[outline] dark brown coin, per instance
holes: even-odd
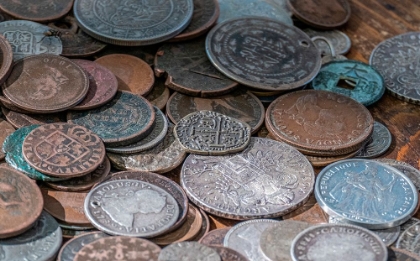
[[[3,114],[6,118],[8,122],[14,126],[16,128],[21,128],[26,126],[35,125],[39,125],[56,122],[66,122],[66,115],[64,114],[59,113],[51,114],[30,114],[30,115],[6,109],[6,108],[2,107],[1,109]]]
[[[25,160],[33,167],[37,170],[47,175],[55,177],[76,177],[85,175],[93,171],[104,161],[105,155],[105,147],[99,136],[84,127],[78,125],[66,123],[53,123],[40,126],[32,131],[25,139],[22,146]]]
[[[0,84],[4,84],[3,83],[7,78],[12,70],[13,54],[12,48],[8,40],[5,39],[3,35],[0,35],[0,52],[1,50],[0,61],[1,66],[0,69]]]
[[[359,149],[372,134],[374,121],[370,113],[365,106],[346,96],[330,92],[314,90],[304,90],[286,94],[275,100],[268,108],[266,114],[266,127],[275,138],[293,146],[305,154],[321,156],[336,156],[350,153]]]
[[[338,27],[346,23],[350,17],[351,11],[349,2],[346,0],[288,0],[288,5],[296,17],[303,22],[314,27],[322,29],[330,29]]]
[[[124,48],[121,48],[121,46],[113,45],[109,44],[104,50],[94,56],[95,59],[98,59],[100,57],[111,54],[125,54],[135,56],[141,59],[147,63],[151,66],[155,65],[154,64],[155,55],[157,51],[160,47],[161,45],[159,44],[143,46],[134,46],[136,47],[128,46],[124,46]]]
[[[4,12],[13,17],[17,19],[28,20],[38,22],[46,22],[59,19],[67,14],[71,9],[73,5],[73,0],[11,0],[0,0],[0,9]]]
[[[32,226],[40,216],[43,208],[43,201],[41,192],[35,182],[20,172],[7,167],[0,166],[0,234],[0,238],[7,238],[21,234],[32,227]]]
[[[264,115],[265,111],[264,107],[257,97],[249,92],[242,90],[235,90],[229,94],[211,98],[202,98],[189,96],[175,92],[169,99],[167,105],[167,114],[172,122],[176,123],[187,115],[195,111],[205,110],[218,112],[233,118],[235,118],[250,125],[252,134],[256,133],[261,126],[264,120]]]
[[[165,107],[170,95],[170,91],[169,90],[165,85],[165,80],[162,78],[157,78],[151,91],[145,97],[151,104],[157,107],[162,111]]]
[[[222,228],[213,230],[204,235],[198,242],[206,245],[212,245],[223,246],[224,239],[226,234],[227,234],[230,229],[230,227],[226,227],[228,228]]]
[[[16,130],[15,129],[9,122],[8,122],[0,118],[0,145],[2,145],[7,137]],[[4,160],[5,156],[4,152],[0,150],[0,160]]]
[[[69,59],[54,55],[44,54],[23,58],[14,64],[11,74],[2,87],[4,95],[9,99],[18,107],[36,113],[49,113],[63,111],[68,109],[74,106],[84,99],[88,91],[89,85],[89,81],[86,73],[77,65]]]
[[[221,259],[221,261],[248,261],[248,258],[247,258],[235,250],[232,249],[227,247],[220,246],[216,246],[212,245],[211,248],[215,250],[219,255]]]
[[[301,207],[294,211],[287,214],[283,216],[283,219],[286,220],[290,219],[292,220],[301,221],[314,224],[327,223],[328,223],[328,214],[326,214],[318,204],[313,194],[312,194],[308,201]]]

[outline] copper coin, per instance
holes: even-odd
[[[118,89],[121,90],[129,91],[135,94],[142,95],[148,94],[151,90],[155,81],[153,71],[147,63],[141,59],[131,55],[121,54],[111,54],[109,55],[103,56],[95,60],[95,62],[109,69],[117,77],[118,83]]]
[[[10,101],[7,97],[0,95],[0,101],[1,105],[9,110],[14,111],[19,113],[28,114],[33,114],[32,112],[25,110],[16,106]]]
[[[112,54],[125,54],[135,56],[141,59],[151,66],[153,66],[156,52],[160,48],[161,44],[150,45],[144,46],[124,46],[124,48],[121,48],[121,46],[109,44],[104,50],[94,56],[94,59],[98,59],[100,57]]]
[[[266,114],[266,127],[276,138],[293,146],[305,154],[320,156],[334,156],[348,154],[355,151],[363,145],[371,136],[373,129],[373,119],[370,113],[365,106],[346,96],[330,92],[314,90],[304,90],[286,94],[275,100],[268,108]]]
[[[105,148],[103,142],[96,134],[82,126],[66,123],[53,123],[40,126],[32,131],[25,139],[22,146],[25,160],[35,169],[47,175],[55,177],[73,177],[82,176],[93,171],[103,162],[105,155]]]
[[[228,228],[222,228],[213,230],[204,235],[198,242],[206,245],[214,245],[223,246],[224,239],[226,234],[227,234],[230,229],[230,227],[226,227]]]
[[[111,71],[97,63],[87,60],[75,59],[77,60],[71,60],[78,65],[87,73],[89,80],[89,89],[87,94],[85,98],[78,104],[71,109],[75,110],[85,110],[95,108],[107,103],[114,97],[118,89],[118,82],[116,77]]]
[[[52,114],[31,114],[29,115],[6,109],[6,108],[2,107],[1,109],[3,114],[6,118],[9,123],[13,125],[13,127],[17,128],[21,128],[26,126],[35,125],[39,125],[56,122],[66,122],[66,116],[67,115],[58,113]]]
[[[13,102],[16,106],[35,113],[49,113],[63,111],[68,109],[74,106],[84,99],[88,91],[89,85],[89,81],[87,75],[80,67],[70,60],[66,58],[54,55],[45,54],[41,55],[31,56],[20,60],[14,64],[11,74],[2,87],[4,95]]]
[[[37,185],[29,178],[18,171],[8,168],[0,166],[0,217],[0,238],[7,238],[21,234],[32,227],[41,214],[43,206],[43,201],[41,192]]]
[[[2,145],[7,137],[16,130],[15,129],[9,122],[8,122],[0,118],[0,145]],[[5,156],[4,152],[2,151],[0,151],[0,160],[4,160]]]
[[[220,246],[216,246],[212,245],[213,246],[209,246],[213,249],[218,253],[221,259],[221,261],[248,261],[249,259],[238,252],[237,251],[227,247]]]
[[[12,70],[13,54],[12,48],[8,40],[2,35],[0,35],[0,52],[1,50],[0,61],[1,66],[0,69],[0,84],[2,84],[7,78]]]
[[[327,157],[317,156],[305,155],[307,159],[311,162],[312,166],[317,167],[322,167],[326,166],[330,164],[338,161],[347,159],[352,158],[358,154],[360,150],[355,150],[357,151],[351,152],[351,153],[338,156],[333,156]]]
[[[90,232],[92,233],[87,233],[74,238],[68,241],[64,244],[60,250],[57,257],[57,261],[73,261],[74,258],[77,253],[83,246],[96,240],[105,237],[106,237],[110,236],[102,232]]]
[[[199,233],[191,239],[189,240],[192,241],[199,241],[203,236],[209,232],[211,226],[209,217],[206,213],[206,212],[201,209],[199,209],[200,213],[202,217],[202,222],[203,220]]]
[[[296,17],[303,22],[311,26],[322,29],[330,29],[338,27],[346,23],[350,19],[351,9],[348,0],[288,0],[288,5]]]
[[[59,19],[68,13],[71,9],[73,5],[73,0],[12,0],[14,1],[6,0],[0,0],[0,9],[4,12],[13,17],[17,19],[27,20],[39,22],[46,22]]]
[[[151,104],[157,107],[162,111],[165,107],[170,95],[170,91],[169,90],[165,85],[165,80],[162,78],[157,78],[152,89],[145,97]]]

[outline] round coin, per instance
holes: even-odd
[[[230,248],[225,247],[221,246],[209,246],[213,249],[218,253],[221,259],[221,261],[248,261],[248,259],[244,256],[238,252]]]
[[[200,229],[199,233],[193,237],[190,241],[196,241],[198,242],[203,236],[209,232],[211,224],[210,225],[210,220],[208,215],[201,209],[199,209],[199,211],[202,217],[202,221],[203,221],[201,226]]]
[[[344,33],[338,30],[333,30],[323,31],[315,30],[308,28],[302,30],[311,38],[318,36],[320,36],[324,37],[330,41],[334,48],[335,53],[338,54],[345,54],[350,50],[351,46],[351,41],[349,37]],[[331,51],[329,46],[323,41],[318,41],[315,43],[320,52],[326,55],[331,54]]]
[[[59,19],[68,13],[71,9],[73,5],[73,0],[13,0],[15,1],[2,0],[0,3],[0,9],[4,12],[13,17],[19,19],[45,23],[46,22]]]
[[[15,129],[11,124],[6,121],[2,119],[0,119],[0,143],[2,146],[4,142],[7,137],[15,131]],[[5,153],[2,151],[0,151],[0,160],[4,160],[5,156]]]
[[[408,228],[402,233],[401,234],[396,244],[396,247],[413,253],[420,256],[420,252],[417,241],[416,239],[419,237],[420,233],[420,223],[415,223],[415,224]]]
[[[177,243],[174,243],[164,248],[159,255],[158,261],[170,261],[174,260],[193,261],[199,260],[214,261],[221,261],[220,257],[216,251],[209,247],[201,244],[197,242],[181,242]]]
[[[66,122],[66,115],[61,113],[49,114],[33,114],[29,115],[27,114],[21,113],[11,110],[2,107],[1,110],[4,116],[6,117],[7,121],[17,129],[32,125],[40,125],[49,123],[60,122]]]
[[[392,247],[391,247],[389,248],[388,249],[388,260],[386,261],[420,261],[420,256],[419,256],[408,251]]]
[[[165,80],[162,78],[157,78],[152,89],[145,97],[153,106],[155,106],[161,110],[163,110],[165,107],[170,95],[170,91],[165,85]]]
[[[0,84],[4,84],[2,83],[8,78],[12,68],[13,57],[13,53],[12,48],[8,40],[2,35],[0,35],[0,46],[1,56],[0,79]]]
[[[101,238],[108,237],[108,235],[102,232],[93,232],[91,233],[87,233],[74,238],[65,243],[60,250],[57,257],[57,261],[73,261],[78,251],[80,250],[86,245]]]
[[[202,237],[199,241],[199,243],[207,245],[218,246],[223,246],[224,239],[226,234],[228,233],[231,228],[229,227],[225,228],[223,228],[215,229],[210,231]]]
[[[375,120],[374,124],[372,136],[369,141],[355,156],[357,158],[374,158],[379,156],[385,153],[391,145],[392,141],[392,136],[390,132],[386,126],[376,121]]]
[[[418,190],[420,190],[420,171],[409,164],[401,161],[399,161],[392,159],[388,159],[382,158],[384,159],[375,159],[375,160],[388,165],[395,168],[400,171],[405,175],[411,180]]]

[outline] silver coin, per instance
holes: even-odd
[[[332,55],[326,55],[322,57],[321,62],[322,60],[322,65],[323,65],[330,62],[335,61],[341,61],[348,60],[348,58],[342,55],[330,56]]]
[[[171,244],[164,248],[163,248],[158,257],[158,261],[172,261],[176,260],[191,261],[221,261],[220,257],[215,250],[209,247],[204,245],[197,242],[180,242]]]
[[[40,54],[51,54],[60,55],[62,52],[62,43],[59,37],[48,37],[44,34],[51,30],[51,28],[41,24],[24,20],[12,20],[10,21],[0,22],[0,33],[8,40],[12,47],[13,53],[13,60],[16,61],[28,56]]]
[[[324,224],[311,227],[300,233],[294,240],[290,249],[293,261],[301,261],[305,260],[318,261],[334,260],[347,261],[386,261],[388,256],[386,247],[377,235],[366,229],[357,226],[340,224]]]
[[[97,39],[111,44],[132,46],[139,45],[149,45],[167,40],[175,36],[184,30],[191,21],[193,13],[193,0],[158,0],[154,1],[98,0],[75,0],[73,9],[76,20],[80,27],[88,34]]]
[[[396,169],[376,161],[359,159],[350,159],[337,162],[329,165],[320,172],[317,178],[315,186],[315,196],[320,206],[330,215],[337,216],[344,219],[346,223],[358,225],[371,229],[382,229],[397,226],[405,222],[413,215],[418,203],[418,193],[413,183],[402,173]]]
[[[388,159],[382,158],[384,159],[374,159],[382,163],[384,163],[397,169],[407,176],[414,184],[419,191],[420,189],[420,171],[415,168],[409,164],[401,161],[399,161],[392,159]]]
[[[390,132],[386,126],[381,123],[374,121],[373,133],[369,141],[355,156],[355,158],[374,158],[379,156],[385,153],[389,148],[391,144],[392,140],[392,136]]]
[[[416,223],[403,232],[400,236],[396,244],[396,247],[402,249],[406,250],[413,253],[417,255],[420,255],[420,246],[419,242],[420,238],[420,223]]]
[[[303,30],[310,38],[317,36],[321,36],[327,38],[331,43],[334,48],[336,54],[345,54],[350,50],[351,46],[351,41],[349,37],[344,33],[338,30],[319,31],[308,28],[307,28]],[[331,54],[331,52],[330,48],[327,43],[326,43],[322,41],[317,41],[315,44],[322,54],[326,55]]]
[[[102,232],[93,232],[91,233],[84,234],[82,235],[74,238],[65,243],[58,254],[57,261],[73,261],[78,251],[84,246],[98,239],[109,236],[109,235],[106,234]]]
[[[408,229],[410,227],[415,224],[420,222],[420,219],[418,219],[413,217],[411,218],[400,226],[401,228],[401,233],[402,233]]]
[[[265,257],[260,248],[260,242],[261,234],[274,223],[279,223],[279,221],[267,219],[256,219],[258,220],[253,220],[242,222],[232,227],[226,235],[224,241],[224,246],[235,250],[240,253],[246,257],[251,261],[266,261],[270,260]]]
[[[222,217],[236,220],[259,218],[278,217],[290,212],[304,204],[308,199],[313,189],[314,173],[312,166],[304,156],[294,148],[284,143],[268,139],[252,137],[250,143],[246,149],[240,153],[223,156],[202,156],[190,154],[184,162],[181,172],[181,184],[191,201],[207,212]]]
[[[62,239],[62,234],[61,229],[55,219],[51,215],[44,211],[31,229],[22,234],[15,237],[0,240],[0,259],[10,261],[23,261],[21,260],[39,261],[54,260],[57,253],[61,247]]]
[[[117,180],[104,182],[90,191],[86,197],[84,207],[84,212],[91,223],[100,230],[112,235],[130,236],[147,238],[159,235],[165,233],[177,221],[179,214],[179,208],[175,199],[166,191],[152,184],[136,180]]]

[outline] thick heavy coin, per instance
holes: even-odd
[[[417,255],[420,255],[420,250],[418,242],[418,238],[420,237],[420,223],[416,223],[404,231],[400,236],[396,244],[396,247],[413,253]]]
[[[420,256],[419,256],[408,251],[392,247],[391,247],[389,248],[388,249],[388,260],[386,261],[420,261]]]
[[[201,238],[198,242],[202,244],[216,246],[223,246],[224,238],[231,228],[229,227],[225,228],[223,228],[215,229],[210,231]]]
[[[101,238],[107,237],[110,236],[102,232],[90,232],[92,233],[87,233],[74,238],[65,243],[60,250],[57,257],[57,261],[73,261],[78,251],[82,249],[84,246],[97,240]]]
[[[72,61],[80,66],[87,74],[89,81],[89,89],[87,94],[85,98],[78,104],[71,109],[76,110],[83,110],[92,109],[98,107],[105,104],[111,100],[115,95],[117,91],[118,87],[118,82],[116,77],[111,71],[97,63],[87,60],[76,59]]]
[[[352,60],[347,60],[343,61],[333,61],[322,66],[318,74],[311,83],[312,87],[316,90],[323,90],[338,93],[350,97],[363,105],[368,106],[376,102],[381,98],[385,91],[384,81],[381,75],[372,67],[364,63]]]
[[[40,125],[49,123],[60,122],[66,122],[66,115],[64,114],[59,113],[51,114],[33,114],[29,115],[27,114],[21,113],[11,110],[10,110],[3,107],[1,109],[2,113],[10,124],[17,129],[32,125]]]
[[[13,53],[13,60],[16,61],[25,57],[33,55],[46,54],[60,55],[62,51],[62,43],[59,37],[46,37],[45,33],[49,32],[51,28],[47,26],[33,22],[24,20],[3,21],[0,25],[0,33],[8,40],[12,47]],[[3,2],[9,2],[5,0]],[[18,41],[15,39],[21,39]]]
[[[99,135],[107,146],[119,146],[129,144],[137,141],[148,135],[152,128],[155,118],[155,114],[152,106],[147,100],[140,96],[127,92],[118,91],[112,100],[107,104],[99,108],[86,111],[75,111],[67,113],[67,118],[70,123],[78,124],[84,126]]]
[[[56,20],[66,15],[71,9],[73,5],[73,0],[20,0],[9,1],[7,0],[2,0],[0,3],[0,9],[4,12],[13,17],[17,19],[27,20],[44,23],[49,21]]]
[[[15,131],[15,129],[11,124],[6,121],[2,119],[0,119],[0,143],[2,146],[7,137]],[[4,160],[5,156],[5,152],[1,151],[0,152],[0,160]]]
[[[157,76],[167,74],[166,86],[181,93],[193,96],[207,97],[221,95],[229,92],[239,85],[227,77],[216,69],[211,63],[206,54],[205,47],[205,37],[203,36],[197,40],[180,43],[169,43],[162,46],[156,54],[154,69]]]
[[[278,217],[290,212],[304,204],[308,199],[312,191],[315,178],[313,169],[309,162],[302,154],[292,147],[284,143],[262,138],[252,138],[249,146],[240,153],[223,156],[202,156],[190,154],[184,162],[181,175],[181,184],[190,200],[204,210],[217,216],[237,220],[259,218]],[[207,195],[213,195],[210,199]]]
[[[374,158],[379,156],[383,154],[388,150],[391,145],[392,141],[392,136],[390,132],[386,126],[376,121],[375,120],[374,124],[372,136],[367,144],[363,146],[355,156],[357,158]]]
[[[251,261],[269,261],[264,255],[259,248],[260,244],[260,238],[262,233],[269,227],[273,224],[279,222],[279,221],[268,219],[258,219],[239,223],[233,227],[231,229],[226,235],[224,241],[224,246],[235,250],[246,257]]]
[[[138,237],[151,237],[159,235],[166,232],[177,220],[179,216],[179,208],[177,203],[173,196],[163,189],[149,183],[137,180],[112,180],[103,183],[92,189],[86,197],[84,207],[84,212],[93,225],[100,230],[112,235],[116,235]]]
[[[14,237],[7,239],[0,240],[1,256],[3,260],[18,261],[22,260],[41,261],[50,261],[55,260],[55,257],[61,246],[62,240],[62,232],[56,220],[50,215],[47,212],[43,211],[40,217],[30,229],[24,233]]]
[[[310,260],[316,261],[335,260],[351,261],[356,260],[383,261],[387,261],[387,249],[378,236],[366,229],[357,226],[338,224],[325,224],[311,227],[300,233],[294,240],[291,247],[291,253],[293,261]]]
[[[162,111],[165,107],[170,95],[170,91],[165,85],[165,79],[161,78],[157,78],[152,89],[145,97],[152,105],[158,107]]]
[[[214,261],[221,261],[220,257],[216,251],[209,247],[201,244],[197,242],[181,242],[177,243],[174,243],[164,248],[159,255],[158,261],[170,261],[174,260],[193,261],[199,260]]]
[[[112,72],[116,77],[118,81],[118,90],[128,91],[135,94],[140,95],[144,95],[148,94],[151,90],[154,84],[155,79],[153,71],[147,63],[141,59],[135,56],[124,54],[111,54],[100,57],[94,61],[103,66]]]
[[[159,254],[161,251],[160,247],[153,243],[145,239],[121,236],[114,237],[104,237],[87,244],[80,249],[74,257],[74,261],[85,261],[100,260],[104,261],[125,260],[148,261],[157,261]]]
[[[417,70],[418,66],[415,58],[420,48],[420,32],[409,32],[411,33],[402,34],[386,40],[379,44],[373,51],[370,57],[370,64],[379,71],[379,72],[384,78],[387,90],[393,95],[402,100],[420,105],[420,82],[417,76]]]
[[[182,146],[187,152],[202,155],[224,155],[242,151],[247,147],[251,139],[251,127],[246,123],[237,120],[228,116],[212,111],[198,111],[190,114],[181,119],[176,125],[174,129],[175,138],[178,139]]]
[[[0,189],[1,193],[0,204],[0,216],[2,217],[0,221],[0,238],[6,238],[15,236],[21,234],[31,228],[35,222],[41,215],[43,204],[42,194],[36,184],[29,178],[18,171],[11,168],[4,167],[0,167]]]
[[[168,121],[166,117],[162,111],[154,106],[155,120],[152,129],[148,135],[144,138],[137,142],[129,144],[124,146],[112,147],[107,147],[106,150],[110,152],[122,154],[126,154],[135,153],[143,151],[150,149],[154,147],[161,142],[165,137],[167,133],[168,129]]]
[[[218,253],[221,259],[221,261],[248,261],[248,259],[244,256],[238,252],[230,248],[225,247],[221,246],[209,246],[213,249]]]
[[[313,0],[288,0],[288,5],[291,10],[296,17],[303,22],[311,26],[322,29],[330,29],[339,27],[346,23],[350,17],[351,12],[350,3],[346,0],[332,0],[334,1],[326,0],[317,1]]]
[[[85,175],[93,171],[104,161],[105,155],[105,147],[99,136],[82,126],[66,123],[53,123],[40,126],[29,133],[25,138],[22,145],[23,155],[26,161],[35,169],[47,175],[58,177],[71,178]]]
[[[266,112],[266,127],[276,138],[290,144],[306,154],[318,156],[336,156],[350,153],[359,149],[370,137],[372,133],[374,120],[366,107],[346,96],[331,92],[315,90],[303,90],[282,95],[269,106]]]
[[[203,221],[201,226],[200,229],[199,233],[193,237],[190,241],[196,241],[198,242],[203,236],[209,232],[211,224],[210,223],[210,219],[208,215],[201,209],[199,209],[199,211],[202,217],[202,221]]]
[[[20,60],[14,64],[11,74],[2,87],[4,95],[19,108],[36,113],[52,113],[66,110],[73,107],[84,99],[89,89],[89,82],[87,74],[78,65],[66,58],[50,54],[30,56]]]
[[[166,107],[168,116],[172,122],[176,124],[179,121],[184,117],[192,112],[204,110],[213,111],[235,118],[250,125],[252,130],[252,134],[256,133],[263,123],[265,110],[264,107],[257,97],[251,93],[243,90],[236,90],[227,95],[211,98],[201,98],[188,96],[177,92],[174,93],[169,99]]]
[[[193,0],[175,0],[143,1],[134,3],[121,0],[113,1],[101,0],[97,1],[91,0],[76,0],[73,7],[75,17],[80,27],[87,33],[93,37],[102,41],[112,44],[130,46],[149,45],[167,40],[177,35],[187,27],[191,20],[193,13]]]
[[[1,55],[0,80],[0,84],[4,84],[3,83],[7,78],[12,70],[13,54],[12,48],[8,40],[2,35],[0,35],[0,47]]]
[[[420,171],[409,164],[404,162],[391,159],[381,158],[383,159],[374,159],[382,163],[384,163],[399,170],[411,180],[418,190],[420,190]]]
[[[392,167],[373,161],[358,159],[351,159],[334,163],[323,169],[318,175],[315,187],[315,195],[317,200],[320,205],[328,214],[342,218],[344,222],[362,226],[371,229],[382,229],[397,226],[405,222],[413,215],[418,203],[418,193],[413,183],[404,174]]]
[[[326,38],[330,41],[334,48],[335,53],[338,54],[345,54],[350,50],[351,46],[351,41],[349,37],[344,33],[338,30],[333,30],[323,31],[315,30],[308,28],[307,28],[303,30],[309,37],[321,36]],[[322,54],[326,55],[331,54],[331,52],[330,48],[325,42],[321,41],[317,41],[315,44]]]
[[[311,81],[317,74],[321,66],[321,57],[315,45],[305,33],[294,27],[286,25],[277,21],[260,17],[235,18],[219,24],[210,31],[206,40],[206,48],[207,54],[210,60],[217,69],[230,78],[244,85],[263,90],[288,90],[300,87]]]

